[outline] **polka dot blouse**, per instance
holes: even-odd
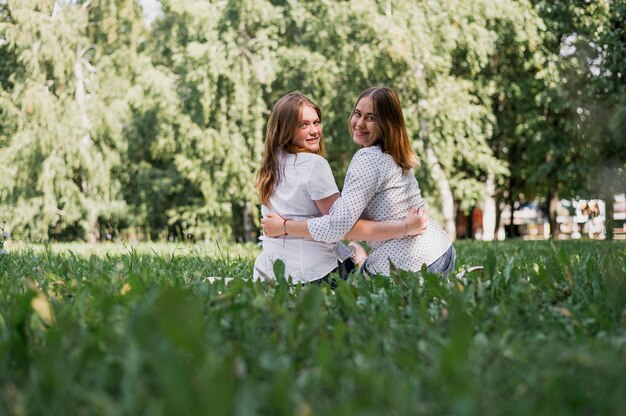
[[[411,206],[421,206],[424,202],[417,182],[412,171],[403,172],[390,155],[383,152],[378,145],[358,150],[350,163],[341,197],[333,205],[328,215],[308,220],[307,225],[313,239],[329,243],[341,240],[346,233],[350,230],[359,218],[380,221],[403,221]],[[410,271],[420,271],[423,264],[430,265],[447,251],[452,242],[443,229],[431,218],[426,232],[422,235],[398,238],[384,241],[367,241],[368,245],[372,248],[367,264],[368,272],[390,276],[390,261],[398,269]]]

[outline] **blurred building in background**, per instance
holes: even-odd
[[[559,227],[559,239],[606,239],[606,206],[605,201],[598,199],[587,199],[572,200],[562,199],[557,209],[557,223]],[[520,238],[530,240],[549,239],[551,234],[546,203],[528,202],[514,206],[512,217],[509,205],[503,204],[500,213],[499,225],[495,235],[495,240],[503,240],[507,238]],[[458,239],[483,239],[483,210],[477,207],[469,214],[457,213],[456,229]],[[619,194],[614,196],[614,240],[626,240],[626,194]]]

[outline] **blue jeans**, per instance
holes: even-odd
[[[437,273],[444,277],[448,275],[454,269],[456,260],[456,252],[452,244],[449,249],[441,256],[431,264],[427,267],[427,271],[431,273]],[[366,276],[373,275],[367,271],[367,258],[362,265],[359,271],[360,274]]]
[[[437,273],[444,277],[450,273],[454,269],[456,258],[456,252],[452,244],[451,247],[439,258],[434,262],[427,267],[428,272]]]

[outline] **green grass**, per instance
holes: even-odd
[[[0,257],[0,415],[100,415],[268,414],[327,415],[335,414],[602,415],[622,414],[626,400],[626,243],[593,241],[535,242],[514,241],[501,243],[457,242],[458,270],[471,265],[485,265],[485,271],[448,284],[429,274],[421,286],[415,275],[401,274],[391,279],[376,278],[366,281],[356,275],[333,291],[320,285],[290,287],[286,282],[271,285],[247,281],[257,249],[253,246],[152,246],[78,245],[9,249],[9,254]],[[207,276],[235,276],[230,285],[207,283]]]

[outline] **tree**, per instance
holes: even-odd
[[[513,212],[515,203],[540,199],[547,200],[552,237],[557,238],[559,230],[556,221],[556,208],[559,198],[594,194],[587,178],[599,161],[594,155],[604,147],[600,144],[590,145],[594,129],[589,126],[591,109],[596,101],[589,92],[594,79],[592,63],[599,57],[590,45],[597,41],[593,28],[606,27],[609,1],[579,3],[563,1],[552,2],[534,1],[530,3],[519,2],[517,11],[512,10],[502,16],[512,15],[518,18],[503,17],[492,20],[491,25],[498,34],[498,46],[491,65],[483,73],[485,79],[494,81],[493,110],[497,120],[491,143],[494,154],[508,163],[511,173],[497,192],[500,199],[506,199]],[[601,132],[599,136],[610,137]]]
[[[275,45],[281,24],[274,7],[268,1],[239,1],[194,3],[163,1],[164,17],[155,23],[152,41],[147,49],[157,66],[168,68],[163,71],[173,78],[172,88],[176,93],[171,133],[159,141],[158,156],[166,159],[171,156],[171,166],[176,172],[179,192],[165,211],[170,225],[177,224],[188,233],[204,238],[221,237],[237,230],[237,239],[253,239],[256,231],[251,228],[252,218],[258,215],[252,208],[258,200],[253,185],[262,146],[265,121],[268,114],[267,96],[273,76]]]
[[[452,194],[469,210],[484,194],[483,183],[489,174],[500,177],[507,172],[505,164],[493,157],[488,141],[493,120],[490,111],[490,102],[484,99],[484,86],[473,84],[475,70],[486,64],[485,58],[491,53],[493,33],[480,30],[479,20],[485,17],[489,10],[489,2],[456,1],[449,5],[430,2],[409,3],[400,1],[322,1],[314,3],[285,2],[285,45],[278,56],[283,57],[272,91],[285,91],[296,88],[313,95],[325,111],[325,134],[329,143],[329,158],[340,183],[343,178],[348,161],[356,148],[347,137],[346,124],[353,102],[360,91],[372,85],[387,85],[395,89],[402,99],[409,132],[422,159],[432,163],[424,163],[417,173],[428,198],[440,197],[452,234],[454,225],[452,199],[444,196]],[[464,62],[469,66],[467,72],[459,69]],[[436,183],[431,180],[434,172],[439,172]],[[438,203],[431,210],[436,215]],[[316,19],[304,18],[314,14]]]
[[[125,204],[117,208],[115,214],[103,219],[109,229],[124,232],[129,239],[154,239],[174,234],[183,235],[184,231],[166,215],[173,206],[185,204],[191,196],[184,179],[174,163],[177,154],[174,134],[180,129],[189,130],[191,123],[180,115],[182,105],[176,94],[176,79],[167,68],[154,66],[146,50],[151,34],[144,22],[139,4],[123,0],[103,1],[86,2],[92,21],[88,34],[93,45],[94,60],[98,63],[97,77],[92,84],[93,94],[98,105],[102,110],[95,120],[94,130],[101,143],[106,144],[116,194],[122,197]]]
[[[536,198],[557,201],[559,196],[596,195],[607,198],[623,186],[624,159],[622,127],[626,112],[623,75],[624,3],[608,0],[595,2],[454,0],[450,2],[374,0],[296,2],[291,0],[161,1],[163,14],[147,27],[138,1],[112,0],[0,1],[0,208],[15,236],[36,240],[81,238],[94,241],[116,228],[138,238],[173,237],[255,239],[258,199],[253,183],[262,152],[266,119],[275,101],[290,90],[300,90],[321,105],[330,162],[340,185],[355,147],[347,133],[347,118],[359,91],[373,85],[388,85],[399,93],[413,146],[423,161],[415,173],[431,206],[430,213],[454,235],[454,212],[469,212],[488,196],[511,205]],[[556,216],[551,215],[552,231],[557,233]]]
[[[2,135],[4,144],[0,150],[0,163],[4,170],[0,184],[0,211],[8,215],[8,223],[16,236],[24,236],[36,241],[47,240],[51,234],[59,238],[87,238],[94,241],[98,235],[97,219],[105,206],[115,203],[116,199],[110,192],[111,176],[105,152],[91,130],[89,82],[94,78],[94,68],[89,59],[90,43],[87,37],[88,17],[87,8],[75,3],[30,0],[26,1],[8,1],[2,5],[2,53],[16,66],[9,74],[4,70],[0,99],[5,109],[2,113]]]
[[[624,15],[623,3],[608,0],[595,2],[534,2],[547,28],[543,43],[548,58],[543,71],[547,75],[543,78],[545,87],[537,97],[541,116],[537,123],[533,137],[536,144],[527,155],[526,166],[539,166],[528,173],[529,196],[535,196],[543,191],[547,194],[552,238],[558,237],[555,207],[559,197],[600,196],[607,201],[611,212],[613,195],[623,182],[624,154],[622,143],[623,137],[609,120],[616,121],[620,119],[618,107],[620,88],[607,88],[606,84],[618,85],[624,82],[610,74],[619,74],[620,64],[606,57],[614,53],[619,56],[623,48],[619,17]],[[608,217],[612,222],[612,212]]]
[[[586,76],[590,81],[585,95],[589,98],[580,108],[584,131],[590,142],[584,154],[587,164],[590,168],[587,172],[585,184],[587,193],[606,200],[606,218],[605,222],[607,238],[612,240],[614,231],[613,208],[615,194],[626,191],[626,155],[624,126],[626,126],[626,85],[624,72],[626,59],[626,3],[619,1],[609,1],[598,4],[593,14],[594,19],[588,24],[589,35],[586,46],[592,51],[588,56],[589,71]]]

